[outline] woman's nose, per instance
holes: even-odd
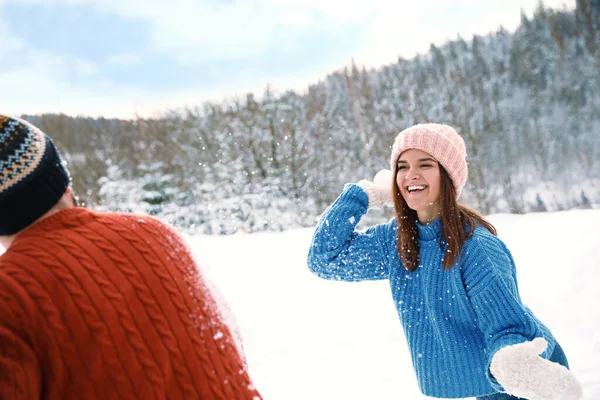
[[[406,180],[414,180],[418,178],[419,176],[418,171],[412,169],[408,171],[405,177]]]

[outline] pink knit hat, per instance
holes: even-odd
[[[435,158],[444,168],[448,173],[456,190],[456,198],[458,199],[465,184],[467,179],[468,171],[466,159],[466,150],[464,141],[451,126],[440,124],[429,123],[425,124],[418,124],[410,127],[401,132],[396,138],[392,149],[391,158],[391,167],[393,171],[399,157],[405,150],[412,149],[417,149],[426,152]]]

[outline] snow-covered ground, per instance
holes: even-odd
[[[353,283],[324,281],[311,274],[306,268],[306,258],[312,234],[311,228],[280,233],[242,234],[227,236],[195,236],[187,238],[198,259],[205,267],[230,305],[241,331],[252,378],[266,400],[399,399],[417,400],[426,398],[418,390],[402,330],[392,303],[388,284],[384,281]],[[489,217],[512,252],[517,264],[520,289],[523,300],[553,332],[566,352],[573,371],[583,384],[586,400],[600,400],[600,289],[600,209],[518,215],[498,214]]]

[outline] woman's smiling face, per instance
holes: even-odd
[[[439,164],[432,156],[427,153],[417,149],[410,149],[403,152],[398,159],[396,181],[401,194],[409,207],[417,212],[418,219],[421,224],[428,224],[440,216],[440,191],[441,181]]]

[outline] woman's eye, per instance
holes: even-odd
[[[403,170],[407,168],[407,167],[403,165],[400,165],[396,168],[399,170]]]

